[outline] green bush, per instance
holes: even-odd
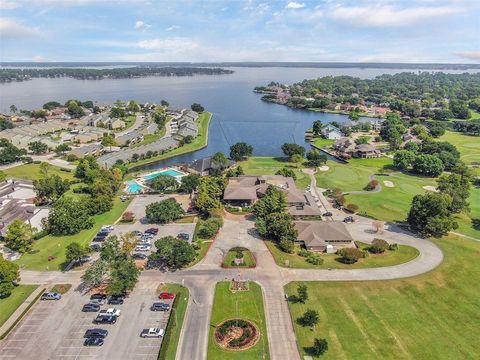
[[[388,250],[393,251],[399,250],[398,249],[398,244],[396,243],[392,243],[394,244],[390,244],[388,248]]]
[[[302,257],[308,257],[310,253],[309,251],[303,248],[301,248],[298,252],[297,254]]]
[[[324,261],[320,254],[311,254],[307,257],[306,261],[314,265],[322,265]]]
[[[337,251],[337,254],[340,256],[339,261],[346,264],[351,264],[356,263],[359,259],[364,257],[362,251],[356,248],[344,248]]]
[[[223,224],[223,219],[219,217],[211,217],[206,220],[199,223],[198,236],[205,239],[211,238],[216,234]]]
[[[388,242],[382,239],[375,238],[372,242],[371,246],[367,249],[372,253],[379,254],[385,252],[389,247],[389,246]]]

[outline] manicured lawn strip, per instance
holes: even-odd
[[[177,284],[166,284],[162,287],[162,291],[171,292],[175,293],[176,297],[173,304],[171,314],[166,329],[158,357],[159,360],[175,360],[181,331],[189,299],[189,291],[187,288]]]
[[[480,188],[476,187],[472,187],[470,191],[469,204],[470,202],[470,213],[466,214],[465,213],[457,214],[456,217],[459,227],[459,228],[454,231],[460,233],[479,239],[480,241]],[[479,222],[475,229],[474,222],[475,221]]]
[[[272,254],[277,265],[283,267],[287,267],[285,261],[288,260],[288,268],[315,269],[351,269],[370,268],[390,266],[396,265],[408,262],[416,258],[419,254],[418,250],[413,247],[403,245],[399,245],[397,251],[387,251],[383,254],[369,254],[368,258],[360,259],[357,263],[351,264],[344,264],[336,260],[339,255],[333,254],[319,253],[324,261],[322,265],[314,265],[305,261],[307,259],[296,254],[300,247],[296,247],[294,254],[289,254],[282,251],[272,241],[265,241],[265,243]],[[362,249],[370,245],[357,241],[357,246]]]
[[[480,163],[480,136],[465,135],[459,132],[447,131],[443,136],[438,139],[441,141],[446,141],[456,146],[461,155],[461,160],[468,164],[475,163]]]
[[[220,282],[216,284],[214,300],[212,310],[211,323],[208,344],[208,360],[248,360],[269,359],[269,353],[268,340],[261,287],[257,284],[253,282],[249,282],[249,290],[232,293],[229,289],[230,282]],[[238,317],[244,319],[251,321],[255,324],[261,333],[258,343],[250,349],[236,352],[223,350],[215,343],[214,334],[215,326],[228,319],[235,318],[236,314],[237,303],[238,301]]]
[[[475,274],[480,273],[480,263],[476,260],[480,249],[480,243],[452,236],[440,240],[433,240],[444,250],[445,258],[440,267],[428,273],[412,278],[387,281],[343,282],[306,282],[309,298],[305,304],[297,303],[289,303],[300,352],[305,355],[304,348],[312,345],[314,338],[327,338],[329,349],[321,359],[474,359],[480,352],[480,344],[478,340],[478,299],[480,295],[480,284]],[[319,311],[320,321],[314,330],[300,326],[295,321],[307,308]],[[295,294],[299,283],[291,283],[286,286],[286,294]]]
[[[195,151],[200,149],[206,146],[208,142],[208,129],[212,115],[212,114],[208,112],[204,112],[199,115],[198,126],[198,135],[192,143],[180,147],[161,155],[147,159],[142,160],[134,162],[128,164],[129,168],[133,169],[136,167],[149,163],[173,157],[179,155]]]
[[[273,175],[279,170],[284,167],[291,168],[296,173],[297,179],[295,182],[298,188],[305,189],[310,183],[310,179],[308,175],[302,172],[300,168],[295,164],[283,158],[267,157],[252,157],[247,160],[239,162],[246,175]]]
[[[46,177],[40,173],[40,164],[31,163],[29,164],[20,165],[2,171],[7,175],[7,178],[15,178],[29,180],[35,180]],[[52,165],[50,165],[47,176],[57,175],[64,179],[73,180],[74,176],[74,171],[69,172],[60,170],[62,168]]]
[[[0,298],[0,326],[2,326],[16,310],[30,295],[38,286],[36,285],[17,285],[14,289],[9,297],[5,298]]]
[[[327,147],[331,145],[336,141],[332,139],[319,138],[315,138],[314,140],[313,138],[313,144],[318,147],[321,148]]]
[[[223,263],[223,267],[232,267],[236,268],[249,267],[254,267],[256,266],[256,262],[254,257],[252,253],[248,250],[243,250],[242,252],[244,261],[243,265],[239,266],[235,265],[234,260],[236,257],[236,251],[229,250],[224,259]]]
[[[122,202],[119,198],[115,198],[112,210],[106,213],[94,216],[95,223],[93,227],[82,231],[74,235],[66,236],[57,236],[49,235],[35,242],[31,252],[23,255],[16,263],[22,268],[32,270],[59,270],[66,266],[65,261],[65,251],[67,246],[73,242],[77,242],[85,246],[94,236],[98,232],[102,225],[111,224],[115,223],[120,217],[127,207],[130,201]],[[48,256],[56,256],[54,260],[48,262]]]

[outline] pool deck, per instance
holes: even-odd
[[[141,194],[150,187],[147,185],[147,181],[152,180],[157,177],[164,174],[172,177],[179,181],[182,177],[188,174],[184,172],[175,167],[171,167],[166,167],[162,169],[158,169],[155,171],[144,174],[138,175],[132,180],[130,180],[124,183],[125,185],[124,192],[131,194]],[[134,192],[127,191],[131,185],[136,186],[132,183],[138,184],[136,185],[142,188],[138,191]],[[175,175],[165,174],[168,172],[174,172],[179,174]]]

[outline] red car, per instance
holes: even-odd
[[[174,293],[162,292],[161,294],[160,292],[159,299],[174,299],[175,295]]]
[[[157,228],[150,228],[146,230],[145,233],[149,233],[155,235],[157,235],[159,231],[159,229]]]

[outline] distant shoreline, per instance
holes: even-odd
[[[397,63],[363,62],[255,62],[250,62],[0,62],[0,67],[26,67],[30,68],[49,67],[68,67],[72,68],[79,67],[125,66],[174,67],[282,67],[305,68],[353,68],[384,69],[439,70],[480,70],[480,64],[470,63]]]

